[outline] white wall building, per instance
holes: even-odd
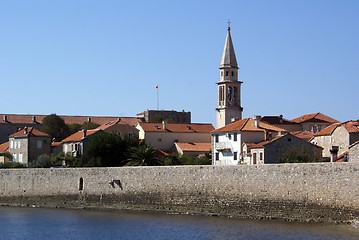
[[[286,130],[282,129],[260,121],[260,116],[256,116],[253,118],[247,118],[237,121],[226,126],[216,130],[211,133],[212,137],[212,165],[236,165],[241,163],[250,164],[252,162],[245,162],[245,159],[251,159],[244,157],[248,154],[243,151],[243,143],[258,143],[272,138],[278,135],[280,135],[286,132]]]

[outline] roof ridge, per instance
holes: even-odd
[[[247,119],[244,124],[243,124],[239,130],[240,131],[242,131],[245,125],[246,125],[250,118],[247,118]]]

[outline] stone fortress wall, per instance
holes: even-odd
[[[348,221],[359,218],[359,163],[314,163],[310,164],[241,165],[237,166],[185,166],[163,167],[132,167],[110,168],[26,169],[6,169],[0,170],[0,205],[13,205],[76,208],[101,208],[183,212],[216,215],[228,215],[236,217],[265,218],[279,218],[289,220],[337,222]]]

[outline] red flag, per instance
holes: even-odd
[[[157,84],[155,88],[158,89],[158,85]]]

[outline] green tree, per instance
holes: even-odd
[[[168,166],[183,165],[183,162],[181,160],[181,156],[177,153],[179,152],[174,152],[170,154],[162,161],[164,161],[164,165]]]
[[[83,166],[92,167],[100,167],[98,166],[107,167],[122,166],[128,157],[128,152],[130,148],[139,146],[139,141],[137,137],[130,138],[126,138],[122,139],[119,135],[115,134],[106,133],[102,133],[97,135],[90,139],[86,146],[83,156],[75,160],[74,166],[79,167]]]
[[[295,148],[290,148],[282,153],[279,157],[278,160],[279,163],[303,163],[314,162],[314,158],[307,148],[303,148],[300,150],[299,150]]]
[[[130,150],[130,154],[126,164],[124,165],[129,166],[156,166],[163,165],[163,161],[160,160],[156,158],[156,151],[151,147],[149,147],[145,145],[141,145],[137,147],[132,147]]]
[[[65,123],[63,119],[55,114],[52,114],[45,117],[42,122],[42,126],[41,130],[46,133],[50,135],[54,138],[55,138],[55,141],[60,141],[69,136],[70,132],[68,127]]]
[[[53,166],[50,155],[45,154],[38,156],[38,158],[36,160],[29,162],[29,167],[32,168],[51,168],[49,167]]]
[[[71,135],[81,130],[81,124],[73,123],[75,124],[69,124],[67,125],[69,129],[69,134]]]
[[[91,122],[85,122],[81,125],[81,129],[92,130],[90,129],[95,129],[100,126],[99,124]]]

